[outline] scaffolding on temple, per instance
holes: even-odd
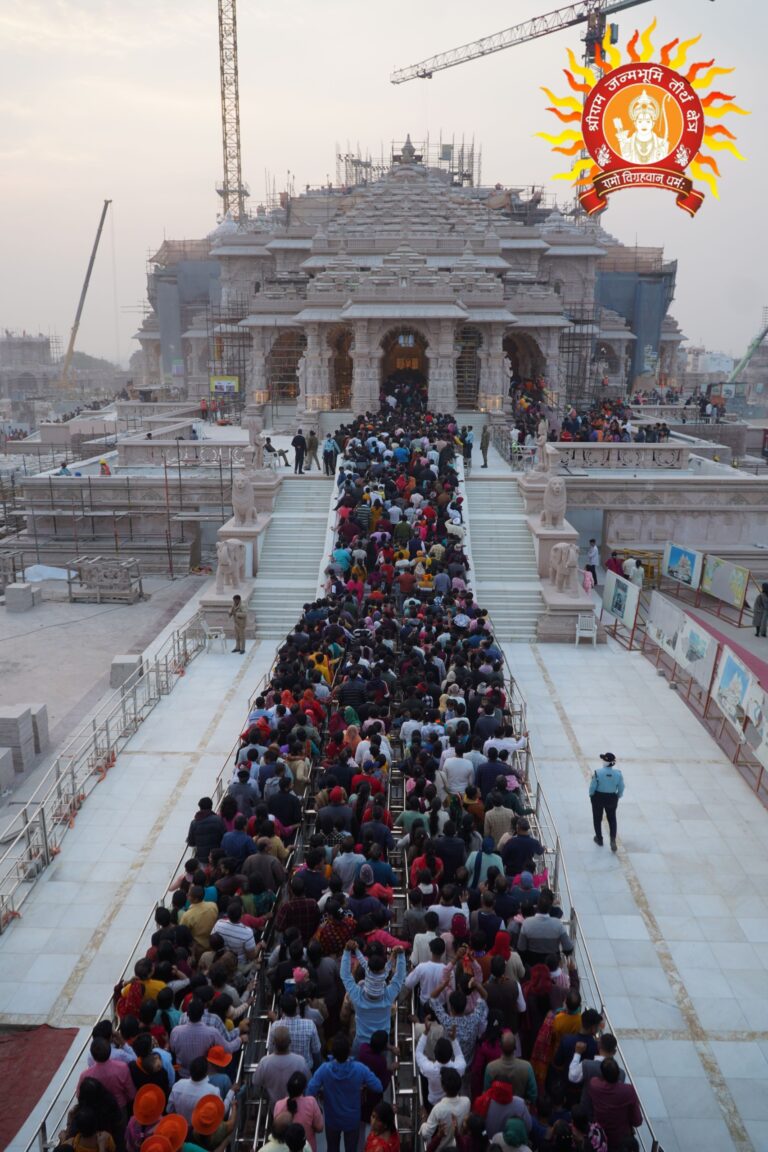
[[[345,189],[363,186],[373,183],[385,176],[393,164],[400,162],[407,142],[413,150],[414,162],[445,173],[452,186],[481,187],[482,148],[476,147],[474,137],[467,143],[462,135],[460,142],[453,136],[444,138],[441,132],[436,142],[427,135],[423,141],[391,141],[389,151],[385,152],[383,143],[378,157],[373,156],[370,151],[363,153],[359,144],[355,150],[348,143],[346,152],[342,152],[337,144],[336,157],[336,187]]]
[[[211,305],[206,309],[209,355],[209,365],[210,401],[215,400],[219,413],[229,418],[238,418],[247,401],[246,391],[251,339],[249,330],[241,326],[241,322],[248,316],[248,299],[244,296],[229,297],[228,303],[215,306]]]
[[[568,310],[567,315],[571,326],[563,331],[560,341],[561,363],[565,386],[564,393],[565,405],[580,410],[589,409],[599,400],[601,387],[600,365],[595,355],[596,339],[599,332],[599,310],[586,307],[573,307]]]

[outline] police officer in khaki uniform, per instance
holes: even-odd
[[[243,604],[240,595],[233,595],[233,602],[228,614],[233,619],[235,638],[235,646],[232,652],[243,654],[245,653],[245,633],[247,621],[247,608]]]
[[[480,446],[483,460],[482,468],[488,468],[488,452],[491,442],[491,429],[490,424],[485,424],[482,430]]]

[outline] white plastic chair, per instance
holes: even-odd
[[[202,623],[206,641],[206,651],[212,651],[215,643],[219,643],[221,651],[226,652],[227,642],[226,630],[220,626],[211,626],[203,619]]]
[[[593,612],[588,613],[579,613],[577,619],[575,646],[578,646],[580,638],[584,638],[591,639],[593,646],[596,646],[597,636],[597,620]]]

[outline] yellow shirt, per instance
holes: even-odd
[[[215,903],[208,901],[202,901],[190,906],[183,914],[180,920],[181,924],[189,928],[196,946],[204,951],[210,947],[210,935],[219,916],[219,910]]]
[[[144,990],[142,1003],[149,999],[156,999],[159,992],[166,987],[165,982],[154,979],[150,979],[142,982]],[[121,996],[126,997],[130,994],[131,983],[124,986]]]

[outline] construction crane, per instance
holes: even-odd
[[[761,328],[758,335],[753,339],[741,361],[736,365],[728,378],[727,384],[732,384],[738,382],[742,373],[747,367],[768,333],[768,308],[763,308]]]
[[[514,26],[495,34],[439,54],[408,67],[397,70],[390,77],[392,84],[400,84],[417,78],[431,79],[434,73],[471,61],[581,23],[588,24],[585,40],[586,58],[592,62],[595,44],[602,43],[606,26],[606,17],[650,0],[583,0],[580,2],[551,12]]]
[[[105,199],[88,265],[67,347],[58,381],[58,386],[66,387],[70,384],[69,375],[77,336],[86,296],[100,241],[106,216],[111,200]]]
[[[223,159],[223,184],[219,191],[223,201],[223,214],[234,219],[240,224],[246,216],[245,202],[249,194],[248,188],[243,184],[242,176],[240,122],[236,0],[218,0],[219,47]]]

